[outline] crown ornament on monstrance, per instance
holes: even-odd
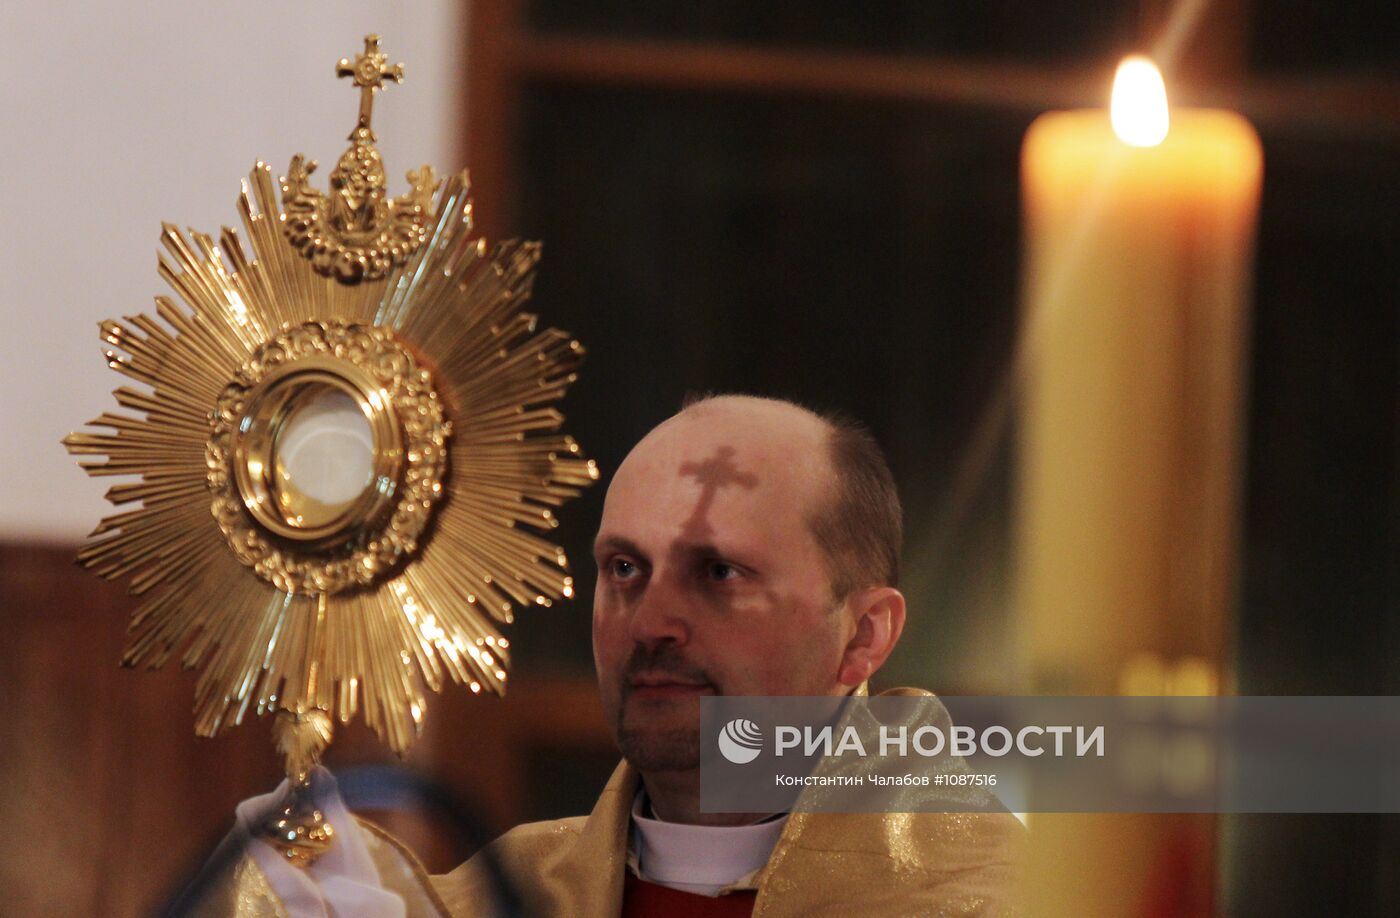
[[[387,81],[402,82],[404,74],[403,64],[388,65],[377,35],[368,35],[363,52],[353,61],[342,58],[337,67],[338,77],[350,77],[361,92],[358,122],[348,139],[352,142],[329,176],[330,194],[324,194],[308,182],[317,164],[296,154],[283,184],[284,231],[292,246],[309,259],[317,271],[347,283],[381,278],[405,263],[427,237],[436,182],[431,166],[406,173],[412,189],[398,199],[388,199],[385,170],[372,127],[374,96]]]
[[[130,508],[103,519],[79,554],[80,563],[107,578],[126,578],[143,601],[132,615],[123,664],[156,668],[173,658],[196,671],[195,731],[209,737],[255,714],[275,713],[274,733],[296,791],[266,831],[292,862],[309,863],[332,838],[305,791],[312,767],[338,723],[360,716],[395,752],[404,753],[422,728],[429,694],[454,681],[478,693],[502,693],[506,683],[510,644],[500,629],[521,608],[546,606],[573,593],[565,554],[544,536],[557,525],[553,511],[597,478],[597,467],[565,433],[558,407],[585,352],[578,342],[525,313],[540,245],[509,240],[492,248],[473,234],[466,172],[438,184],[427,166],[409,173],[410,192],[391,200],[372,125],[375,92],[403,78],[370,35],[362,54],[337,66],[360,89],[360,117],[324,194],[308,184],[314,164],[296,155],[277,195],[269,168],[259,162],[243,185],[239,208],[248,244],[227,226],[217,237],[164,225],[159,273],[176,295],[156,297],[155,312],[99,323],[108,365],[134,382],[113,392],[122,412],[105,412],[63,442],[93,476],[136,476],[106,492],[110,502]]]

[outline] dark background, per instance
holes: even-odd
[[[888,451],[907,510],[906,570],[913,621],[886,679],[972,693],[1007,689],[995,650],[1008,625],[1007,575],[1015,418],[1007,376],[1018,316],[1019,150],[1026,127],[1045,107],[1103,104],[1086,72],[1108,76],[1120,55],[1152,45],[1171,16],[1171,4],[1098,2],[657,4],[619,0],[539,0],[525,5],[525,30],[545,41],[514,84],[507,231],[547,241],[535,302],[549,322],[573,331],[595,353],[566,404],[572,428],[606,472],[690,390],[735,390],[788,397],[865,419]],[[1212,3],[1166,75],[1177,100],[1235,107],[1256,123],[1266,156],[1248,362],[1244,483],[1233,662],[1241,694],[1393,694],[1400,686],[1400,301],[1400,33],[1387,3]],[[1266,817],[1224,819],[1222,871],[1225,906],[1236,914],[1391,914],[1400,908],[1400,829],[1394,816]],[[920,91],[916,68],[901,89],[850,94],[814,79],[764,89],[688,77],[656,61],[633,72],[607,58],[612,40],[707,48],[754,47],[809,55],[836,68],[890,61],[951,60],[979,67],[968,82]],[[520,672],[570,667],[589,673],[587,601],[518,624]],[[598,487],[567,513],[566,541],[586,598],[593,584],[588,545],[605,489]],[[972,481],[965,500],[951,498],[957,481]]]

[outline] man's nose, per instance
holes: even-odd
[[[689,641],[690,626],[685,597],[667,578],[654,576],[633,608],[629,624],[629,635],[634,642],[648,646],[654,646],[667,642],[682,646]]]

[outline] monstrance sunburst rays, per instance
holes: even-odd
[[[362,88],[361,121],[324,197],[305,183],[313,165],[294,158],[279,205],[270,168],[258,163],[238,199],[250,249],[226,226],[218,238],[165,225],[159,271],[181,300],[157,296],[155,314],[101,323],[109,366],[150,390],[122,386],[113,393],[127,413],[106,412],[64,442],[72,453],[107,457],[81,463],[90,474],[140,476],[107,491],[112,503],[140,505],[102,520],[79,561],[106,578],[131,577],[131,591],[151,597],[133,614],[124,663],[159,667],[173,655],[199,672],[196,691],[196,730],[211,736],[253,711],[329,712],[342,723],[358,713],[398,753],[408,749],[423,719],[427,690],[439,691],[449,679],[479,691],[500,693],[506,681],[508,643],[496,627],[521,607],[572,594],[564,553],[538,534],[556,525],[552,511],[597,477],[553,407],[571,383],[584,349],[562,331],[537,329],[535,316],[522,312],[540,253],[538,244],[507,242],[491,250],[473,235],[466,173],[448,179],[437,195],[430,168],[409,174],[414,192],[388,201],[368,117],[374,89],[396,74],[369,40],[364,56],[340,66]],[[357,500],[321,514],[275,474],[277,438],[300,396],[323,390],[347,393],[363,411],[374,435],[374,478]]]

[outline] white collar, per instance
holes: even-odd
[[[705,826],[668,822],[645,815],[647,810],[645,789],[639,789],[630,812],[633,830],[629,862],[640,879],[688,892],[714,897],[741,884],[764,867],[787,821],[787,816],[744,826]]]

